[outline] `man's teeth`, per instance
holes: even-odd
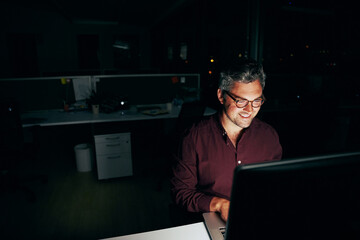
[[[242,115],[240,116],[247,118],[245,117],[250,117],[250,114],[241,113],[240,115]]]

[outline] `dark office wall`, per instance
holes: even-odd
[[[31,76],[38,76],[39,73],[37,53],[37,34],[10,34],[7,39],[7,42],[9,54],[9,60],[11,68],[10,71],[14,73],[14,77]]]
[[[69,25],[66,20],[60,16],[50,12],[45,12],[27,7],[8,5],[4,4],[2,7],[3,13],[2,17],[6,19],[0,23],[3,27],[2,35],[5,39],[14,38],[13,41],[20,41],[16,36],[27,35],[36,35],[35,43],[36,45],[36,52],[32,53],[36,56],[30,58],[37,58],[37,66],[32,66],[38,69],[32,70],[40,73],[45,69],[51,71],[58,68],[61,69],[65,69],[74,65],[74,59],[70,53],[74,50],[71,47],[69,36],[71,32]],[[3,62],[7,62],[13,53],[10,47],[12,43],[7,42],[0,45],[1,51],[5,53],[0,55]],[[8,68],[1,68],[0,76],[12,77],[17,74],[15,70],[12,66],[12,62],[8,62]]]
[[[78,65],[80,69],[99,69],[100,67],[100,62],[98,57],[99,51],[99,36],[96,34],[82,34],[77,36],[78,61]]]
[[[0,26],[2,30],[0,34],[0,50],[2,53],[0,56],[0,78],[19,76],[18,72],[27,74],[20,74],[24,77],[28,76],[71,75],[78,73],[85,76],[88,72],[84,71],[85,68],[90,69],[114,69],[114,36],[125,35],[138,36],[139,42],[139,55],[143,55],[139,68],[148,68],[149,62],[147,56],[141,53],[149,53],[148,47],[149,43],[147,33],[141,29],[125,26],[93,24],[79,24],[72,21],[65,15],[60,14],[59,11],[51,11],[38,8],[33,8],[29,5],[25,4],[17,4],[2,3],[1,8],[3,10],[0,19]],[[84,61],[84,51],[80,51],[79,57],[79,50],[86,48],[86,44],[82,44],[79,49],[79,43],[78,38],[85,35],[91,35],[98,38],[98,51],[93,56],[94,61],[98,63],[83,66]],[[22,39],[25,39],[18,36],[37,36],[27,43],[29,47],[32,42],[31,53],[22,55],[23,58],[32,59],[24,63],[24,67],[20,68],[18,64],[13,67],[15,58],[20,58],[21,53],[15,55],[13,49],[21,50],[14,45]],[[25,66],[29,69],[24,72]]]

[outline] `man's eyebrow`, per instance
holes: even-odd
[[[248,99],[238,96],[232,93],[230,93],[234,98],[238,98],[249,101]],[[260,95],[260,96],[254,99],[254,100],[258,99],[263,98],[263,94]]]

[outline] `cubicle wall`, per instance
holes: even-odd
[[[171,102],[175,98],[180,98],[185,101],[191,101],[200,98],[200,74],[154,74],[152,75],[111,75],[93,76],[93,81],[97,92],[106,96],[113,96],[126,97],[131,105],[142,104],[151,104]]]
[[[34,111],[38,110],[61,109],[64,107],[64,102],[75,102],[74,86],[73,82],[77,80],[91,83],[91,78],[88,76],[75,76],[77,77],[68,76],[66,77],[54,77],[32,78],[1,79],[0,80],[0,100],[14,102],[18,103],[21,111]]]
[[[93,89],[104,96],[109,96],[126,97],[130,105],[145,104],[153,104],[170,102],[177,98],[187,101],[192,101],[200,98],[200,74],[142,74],[140,75],[115,75],[77,76],[70,76],[27,78],[0,79],[0,100],[16,102],[20,105],[20,111],[30,111],[58,109],[63,109],[65,103],[74,103],[88,98]]]

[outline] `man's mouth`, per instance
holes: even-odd
[[[239,115],[244,118],[248,118],[252,115],[249,113],[240,113]]]

